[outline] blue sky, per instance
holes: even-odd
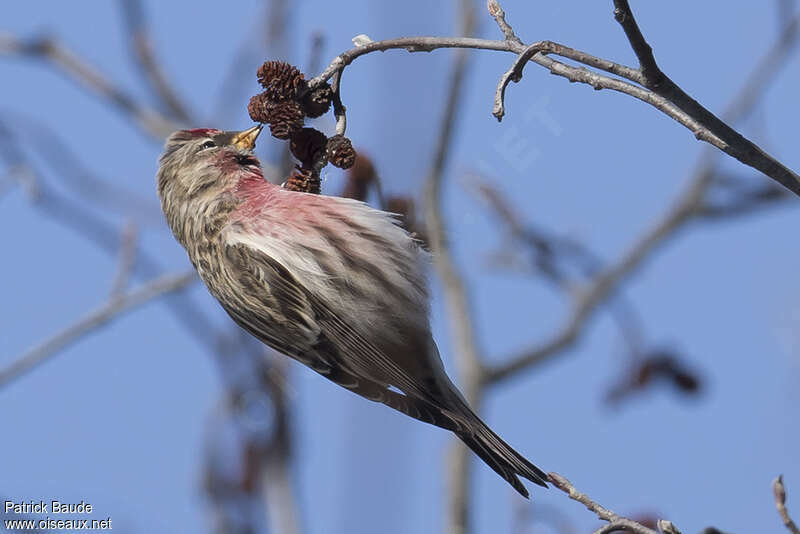
[[[793,245],[800,211],[792,204],[723,224],[692,225],[661,249],[627,285],[625,294],[641,313],[649,346],[675,347],[701,373],[706,387],[700,399],[685,399],[659,387],[614,410],[601,400],[624,366],[623,344],[607,314],[600,314],[576,349],[494,390],[487,399],[484,418],[508,441],[543,468],[562,473],[604,505],[623,514],[657,513],[691,533],[711,524],[730,532],[781,532],[770,489],[771,479],[784,472],[791,505],[800,493],[796,407],[800,401],[800,254]],[[626,96],[570,84],[531,64],[508,92],[506,119],[499,125],[490,113],[495,84],[513,57],[475,51],[446,176],[445,213],[457,260],[472,290],[480,343],[493,361],[547,337],[568,312],[561,297],[531,276],[490,269],[488,259],[503,243],[503,232],[469,188],[470,173],[486,172],[526,220],[583,241],[608,261],[618,257],[682,191],[704,146],[676,122]],[[123,532],[202,532],[210,519],[201,490],[202,441],[222,392],[215,364],[197,341],[186,335],[161,303],[151,303],[73,345],[44,366],[1,390],[0,494],[18,499],[86,501]],[[298,445],[293,466],[308,532],[430,532],[444,529],[445,455],[451,443],[449,435],[350,394],[296,364],[291,366],[292,402]],[[1,116],[35,152],[39,122],[55,130],[93,173],[145,199],[151,211],[97,210],[119,229],[136,214],[144,248],[172,272],[189,266],[157,211],[154,180],[160,144],[130,126],[128,120],[40,62],[1,57]],[[0,284],[0,365],[107,299],[117,261],[32,207],[21,189],[0,196],[0,218],[5,226]],[[342,95],[348,110],[348,137],[373,158],[390,193],[418,195],[430,161],[451,57],[448,51],[412,55],[398,51],[361,57],[344,75]],[[773,42],[777,23],[772,2],[759,8],[718,1],[664,5],[633,2],[638,19],[664,71],[709,109],[720,113],[742,84],[744,76]],[[247,128],[246,101],[256,90],[254,74],[234,87],[224,85],[231,62],[243,45],[257,49],[263,39],[263,5],[253,1],[236,3],[148,2],[155,48],[172,80],[207,127]],[[287,58],[302,65],[308,59],[311,31],[324,33],[326,59],[351,46],[350,38],[363,32],[376,39],[415,34],[452,35],[455,31],[451,2],[296,2],[291,8]],[[139,99],[151,98],[131,62],[116,3],[8,3],[0,29],[24,37],[52,34]],[[549,39],[632,65],[635,60],[606,2],[546,4],[508,0],[502,3],[517,33],[525,40]],[[790,168],[800,169],[796,137],[800,57],[793,55],[753,116],[739,126]],[[509,532],[518,497],[490,469],[477,466],[474,513],[478,532]],[[598,525],[589,513],[556,491],[533,488],[534,511],[557,506],[581,532]],[[453,369],[440,289],[434,279],[433,332],[449,369]],[[190,293],[195,304],[220,322],[228,319],[199,286]],[[480,4],[480,35],[498,38],[498,32]],[[727,158],[723,170],[766,181]],[[51,170],[44,175],[52,187],[68,192],[59,173]],[[508,157],[511,144],[522,143],[531,160]],[[277,140],[265,139],[258,150],[266,158],[280,147]],[[244,60],[252,72],[267,57],[256,51]],[[329,170],[326,190],[337,191],[342,176]],[[330,117],[318,127],[332,131]]]

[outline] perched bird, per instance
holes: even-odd
[[[157,175],[157,187],[166,220],[208,289],[236,323],[268,346],[302,363],[332,381],[372,401],[381,402],[416,419],[450,430],[522,495],[529,496],[518,475],[546,488],[546,474],[505,443],[474,413],[445,372],[429,326],[429,298],[424,275],[425,256],[414,239],[398,225],[394,216],[355,200],[290,191],[266,181],[253,150],[260,126],[240,132],[201,129],[178,131],[168,138]]]

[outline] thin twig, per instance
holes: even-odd
[[[777,7],[776,11],[778,23],[779,27],[783,27],[787,21],[791,19],[793,14],[795,10],[795,0],[777,0]]]
[[[783,522],[787,529],[793,534],[800,534],[800,529],[791,518],[785,505],[786,501],[786,491],[783,483],[782,474],[773,481],[773,492],[775,497],[776,507]]]
[[[345,135],[347,123],[346,112],[346,108],[342,103],[340,94],[341,88],[341,78],[344,70],[340,70],[333,75],[332,84],[331,82],[333,111],[336,120],[335,131],[337,135]]]
[[[110,294],[111,298],[119,298],[123,296],[129,282],[135,262],[138,245],[138,233],[136,225],[133,221],[129,221],[124,227],[122,233],[120,241],[120,248],[118,269],[111,286]]]
[[[641,72],[644,78],[644,85],[649,88],[653,89],[658,87],[665,77],[664,73],[659,68],[655,60],[652,49],[645,39],[634,17],[627,0],[614,0],[615,9],[614,16],[623,29],[635,54],[639,62]]]
[[[590,279],[605,268],[601,258],[586,246],[563,237],[557,236],[534,227],[525,225],[497,189],[488,183],[477,183],[475,189],[507,227],[512,238],[526,245],[534,256],[534,264],[544,277],[567,296],[574,297],[577,287],[559,263],[566,262],[573,263],[586,279]],[[632,303],[622,295],[618,295],[608,303],[608,311],[618,328],[623,339],[628,346],[629,354],[634,357],[639,356],[642,350],[643,322]]]
[[[552,472],[548,474],[548,480],[557,488],[567,494],[569,498],[583,504],[587,509],[595,514],[601,520],[607,521],[617,529],[624,530],[638,534],[658,534],[656,531],[646,527],[632,520],[625,518],[602,506],[591,499],[588,495],[581,493],[564,477],[556,473]],[[614,531],[601,529],[595,532],[595,534],[602,532],[606,533]]]
[[[183,290],[195,280],[196,274],[193,270],[191,272],[161,276],[144,284],[120,297],[111,299],[106,303],[83,316],[72,324],[51,336],[13,360],[6,368],[0,371],[0,388],[6,385],[42,363],[62,349],[89,333],[94,332],[133,309],[167,294]]]
[[[25,41],[7,33],[0,33],[0,54],[41,59],[55,67],[74,81],[85,87],[104,100],[113,108],[131,117],[142,130],[150,136],[160,140],[164,138],[179,127],[178,123],[156,111],[143,105],[110,81],[76,54],[71,51],[63,44],[51,38],[43,37]]]
[[[122,13],[128,35],[128,40],[137,63],[146,81],[171,116],[179,122],[190,125],[194,120],[187,109],[184,99],[179,96],[167,78],[156,57],[149,34],[147,21],[141,0],[121,0]]]
[[[759,147],[732,128],[687,94],[658,67],[651,48],[643,36],[627,0],[614,0],[615,9],[614,13],[639,61],[644,81],[643,85],[657,95],[665,99],[678,108],[680,112],[696,120],[704,128],[694,134],[701,136],[711,134],[721,141],[722,145],[713,144],[741,162],[758,170],[777,181],[796,194],[800,195],[800,176],[778,162]]]
[[[470,38],[411,37],[369,42],[344,52],[335,58],[321,74],[309,81],[309,88],[313,88],[327,81],[357,58],[369,53],[394,49],[404,49],[410,52],[430,51],[440,48],[467,48],[512,52],[519,55],[542,46],[547,49],[531,55],[530,60],[571,81],[588,84],[597,89],[609,89],[627,94],[651,105],[689,129],[697,139],[707,142],[743,163],[758,170],[800,196],[800,176],[776,160],[698,103],[660,71],[653,57],[652,51],[640,31],[626,0],[615,0],[615,18],[619,21],[640,61],[640,69],[632,69],[550,41],[541,41],[526,46],[514,40],[498,41]],[[564,57],[626,78],[634,83],[565,64],[543,53]],[[497,20],[506,35],[510,26],[497,16]],[[494,107],[498,112],[503,108]]]
[[[526,351],[503,359],[504,363],[498,364],[488,370],[486,378],[489,382],[498,383],[534,365],[548,360],[573,346],[580,337],[597,306],[615,292],[617,286],[622,282],[660,247],[700,213],[706,204],[706,196],[715,176],[715,164],[717,152],[706,150],[702,155],[689,185],[657,223],[630,247],[623,257],[605,271],[599,274],[575,300],[571,313],[560,328],[545,341]],[[800,33],[800,23],[788,25],[747,77],[743,87],[727,108],[724,117],[726,121],[733,123],[743,119],[750,113],[791,53],[795,50]],[[795,20],[800,21],[800,15]]]
[[[659,222],[638,241],[632,245],[622,258],[606,270],[597,275],[579,295],[573,305],[572,312],[562,328],[546,341],[534,349],[527,351],[489,369],[486,378],[487,382],[501,382],[525,369],[549,359],[573,345],[582,333],[588,320],[601,302],[612,295],[618,286],[636,269],[640,267],[644,259],[648,257],[690,219],[699,203],[705,190],[702,183],[696,184],[681,198]]]
[[[524,46],[523,42],[515,33],[512,27],[506,20],[504,11],[497,0],[487,0],[487,8],[490,14],[495,20],[499,28],[505,37],[506,41],[512,42]]]
[[[617,533],[621,531],[635,531],[630,528],[628,523],[624,521],[614,521],[607,524],[592,532],[592,534],[610,534]]]
[[[162,221],[161,209],[152,199],[95,175],[70,147],[64,136],[65,132],[57,130],[38,120],[29,114],[16,111],[6,111],[0,118],[0,138],[7,139],[13,136],[16,143],[27,147],[38,155],[59,182],[81,197],[87,205],[100,206],[105,210],[112,210],[128,216],[144,219]],[[121,182],[121,177],[117,176],[114,182]]]
[[[643,84],[644,78],[639,70],[596,57],[591,55],[551,41],[540,41],[527,47],[522,51],[509,69],[500,79],[497,86],[492,114],[501,122],[505,112],[504,106],[505,90],[511,80],[516,83],[521,80],[524,67],[536,54],[552,54],[574,60],[578,62],[622,77],[639,84]],[[504,16],[501,20],[505,23]],[[492,0],[496,4],[496,0]]]
[[[551,73],[565,78],[573,82],[580,82],[591,86],[596,89],[609,89],[629,95],[653,106],[692,131],[697,139],[705,141],[722,150],[730,153],[731,148],[721,139],[694,117],[684,112],[667,99],[662,97],[651,91],[628,82],[565,64],[542,54],[534,54],[530,60],[548,69]],[[522,55],[528,47],[509,42],[472,38],[409,37],[371,42],[349,50],[337,56],[323,72],[308,82],[309,90],[325,82],[359,57],[372,52],[396,49],[404,49],[410,52],[427,52],[442,48],[462,48],[511,52]],[[552,55],[557,50],[570,59],[616,73],[629,72],[632,78],[637,71],[551,41],[541,41],[531,45],[546,47]],[[775,173],[794,173],[775,161],[779,168]]]
[[[517,83],[522,79],[524,66],[528,63],[533,55],[547,50],[546,43],[535,43],[526,48],[517,58],[507,72],[502,75],[497,86],[492,114],[496,117],[498,121],[502,121],[505,111],[504,101],[505,99],[505,91],[510,81]]]
[[[56,220],[60,226],[74,232],[106,254],[113,256],[119,253],[119,233],[115,227],[89,209],[89,204],[105,206],[109,202],[93,203],[77,203],[48,186],[33,161],[28,159],[14,130],[7,126],[0,115],[0,159],[5,160],[10,167],[20,170],[14,175],[21,183],[31,202],[32,206],[45,216]],[[168,296],[164,302],[193,340],[207,350],[213,350],[214,340],[217,336],[213,323],[185,294],[177,293]],[[138,251],[134,262],[132,274],[136,274],[138,278],[153,278],[163,273],[163,268],[156,259],[142,251]],[[93,180],[84,185],[88,188],[95,182]]]

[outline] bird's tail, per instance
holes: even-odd
[[[521,476],[543,487],[547,487],[547,477],[546,473],[534,465],[504,441],[485,424],[469,407],[463,399],[459,399],[460,411],[465,415],[469,416],[470,424],[464,429],[455,431],[456,435],[491,468],[508,482],[522,495],[526,498],[530,497],[528,491],[517,476]]]

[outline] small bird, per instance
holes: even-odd
[[[370,400],[380,402],[418,420],[450,430],[523,496],[529,496],[518,475],[547,488],[547,475],[504,442],[473,411],[446,374],[429,326],[429,297],[424,274],[426,255],[392,215],[356,200],[291,191],[266,181],[253,150],[261,125],[239,132],[199,129],[177,131],[167,139],[157,175],[157,189],[168,224],[210,292],[238,325],[275,350],[295,359],[334,382]]]

